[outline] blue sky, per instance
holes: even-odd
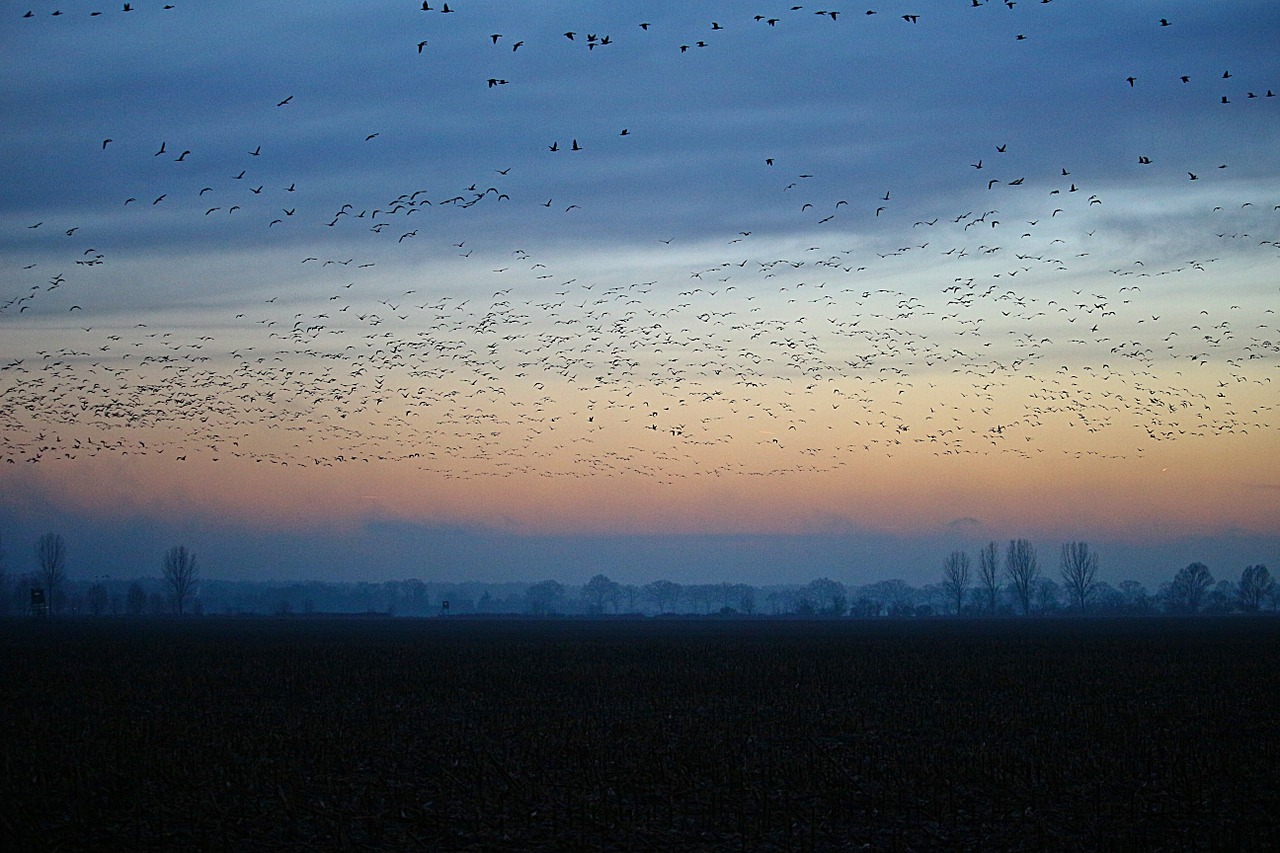
[[[1026,535],[1045,544],[1088,538],[1148,578],[1191,561],[1277,562],[1280,446],[1275,436],[1280,248],[1279,9],[1268,3],[892,2],[844,11],[788,4],[460,3],[281,3],[105,3],[33,1],[4,7],[0,30],[7,83],[0,100],[0,519],[12,563],[44,529],[80,530],[82,553],[131,555],[153,536],[185,541],[228,576],[301,576],[317,561],[252,560],[262,542],[324,541],[367,557],[322,567],[326,577],[381,577],[371,525],[469,531],[475,542],[430,569],[443,579],[558,576],[568,547],[580,572],[646,544],[655,575],[719,581],[735,562],[670,543],[764,541],[758,553],[823,553],[834,528],[861,554],[900,547],[904,560],[795,560],[778,582],[828,573],[850,582],[934,575],[949,545]]]

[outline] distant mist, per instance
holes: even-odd
[[[963,528],[936,535],[902,536],[862,531],[789,535],[523,535],[470,528],[373,521],[355,528],[276,532],[144,518],[118,523],[61,515],[57,518],[0,516],[0,543],[11,576],[35,570],[34,542],[43,532],[60,532],[68,543],[68,577],[82,579],[104,576],[123,578],[158,575],[164,549],[182,543],[199,555],[202,577],[232,580],[274,580],[379,581],[409,578],[447,582],[533,582],[550,578],[577,585],[600,572],[621,583],[641,584],[661,578],[687,583],[794,584],[825,576],[855,585],[896,578],[918,586],[939,582],[943,558],[954,549],[975,551],[986,540]],[[1098,578],[1114,584],[1133,578],[1153,588],[1192,561],[1205,562],[1219,578],[1235,576],[1248,564],[1280,565],[1280,536],[1227,535],[1146,542],[1089,541],[1100,557]],[[1060,541],[1036,541],[1043,573],[1056,578]]]

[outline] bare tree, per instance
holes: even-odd
[[[1048,577],[1039,577],[1035,585],[1034,592],[1036,607],[1041,614],[1053,613],[1059,609],[1061,603],[1060,596],[1061,589],[1058,584]]]
[[[825,616],[843,616],[847,610],[847,590],[843,583],[824,577],[813,580],[807,585],[806,592],[812,598],[816,612]]]
[[[586,600],[589,612],[596,613],[603,613],[606,603],[611,603],[616,613],[618,609],[620,590],[619,584],[602,574],[596,574],[582,588],[581,595]]]
[[[47,597],[47,602],[50,614],[56,612],[59,590],[65,579],[66,546],[61,534],[45,533],[37,540],[36,555],[39,568],[38,576]]]
[[[106,610],[109,603],[109,592],[104,582],[97,581],[90,586],[88,592],[87,601],[91,614],[96,617],[102,615]]]
[[[679,600],[682,590],[679,584],[669,580],[661,579],[650,582],[643,587],[643,593],[655,606],[659,613],[669,612],[670,608]]]
[[[684,593],[694,612],[700,611],[709,614],[715,586],[709,584],[689,584],[684,587]]]
[[[979,577],[980,587],[986,599],[987,611],[993,614],[996,610],[1000,588],[998,566],[998,546],[994,541],[990,541],[979,551]]]
[[[184,546],[173,546],[165,553],[163,564],[163,578],[171,587],[176,610],[179,616],[183,615],[185,602],[198,579],[198,571],[194,554]]]
[[[530,586],[526,592],[526,604],[528,612],[534,615],[548,615],[556,612],[557,605],[564,600],[565,592],[564,585],[554,580],[546,580]]]
[[[1098,564],[1097,554],[1084,542],[1072,542],[1061,545],[1061,575],[1073,606],[1081,610],[1086,608],[1096,589],[1096,576]]]
[[[128,587],[126,598],[126,609],[128,614],[132,616],[141,616],[145,610],[147,601],[147,595],[141,584],[134,580]]]
[[[952,551],[944,561],[943,570],[943,585],[949,597],[954,599],[956,614],[960,613],[962,609],[964,596],[969,586],[970,580],[970,559],[967,553],[962,551]]]
[[[1013,588],[1024,615],[1029,615],[1031,607],[1031,599],[1036,587],[1036,582],[1039,577],[1039,570],[1035,547],[1028,539],[1018,539],[1009,541],[1005,562],[1005,573]]]
[[[1206,593],[1213,583],[1213,578],[1207,566],[1199,562],[1193,562],[1176,573],[1167,591],[1167,605],[1176,612],[1194,613],[1198,612]]]
[[[1237,595],[1241,609],[1252,612],[1260,609],[1263,601],[1269,596],[1276,584],[1264,564],[1247,566],[1242,573],[1238,588]]]
[[[637,612],[637,603],[641,596],[641,591],[639,587],[633,584],[623,584],[620,588],[620,592],[621,598],[626,602],[627,612],[632,613]]]

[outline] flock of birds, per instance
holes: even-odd
[[[1213,227],[1114,261],[1131,247],[1112,210],[1133,202],[1071,162],[1047,166],[1027,147],[995,136],[946,169],[963,175],[958,195],[924,199],[885,183],[874,191],[838,184],[785,150],[761,152],[750,166],[766,223],[621,241],[614,260],[609,245],[580,254],[564,251],[564,234],[602,241],[592,230],[601,202],[578,183],[539,184],[527,166],[498,161],[459,180],[374,177],[358,192],[322,198],[316,176],[289,173],[288,141],[246,139],[214,169],[195,134],[124,135],[105,128],[76,156],[98,170],[144,176],[115,198],[104,188],[90,216],[56,209],[5,234],[0,299],[0,467],[118,456],[290,466],[395,462],[450,477],[643,475],[656,479],[857,470],[868,455],[1138,457],[1158,443],[1274,430],[1280,333],[1274,310],[1280,243],[1280,197],[1242,196],[1226,162],[1187,162],[1150,151],[1132,151],[1133,180],[1181,194]],[[896,6],[853,12],[793,6],[706,22],[702,31],[667,32],[660,21],[636,20],[626,34],[563,28],[556,41],[600,57],[638,38],[661,39],[670,62],[726,46],[731,34],[753,26],[780,37],[804,19],[844,28],[875,14],[924,32],[931,16]],[[136,247],[134,233],[150,230],[207,246],[207,269],[166,273],[184,295],[145,309],[115,309],[108,274],[161,276]],[[1277,114],[1267,80],[1237,84],[1229,68],[1209,80],[1171,67],[1160,85],[1227,108],[1269,109],[1262,121],[1274,132]],[[603,132],[572,129],[521,142],[546,158],[612,157],[644,135],[638,121]],[[524,84],[515,61],[549,45],[503,26],[467,49],[503,52],[502,71],[471,80],[476,98],[498,98]],[[268,92],[253,123],[316,122],[304,96]],[[430,17],[422,32],[404,34],[403,52],[427,58],[455,35]],[[117,13],[198,14],[194,4],[134,2]],[[479,11],[463,1],[414,4],[414,12],[463,18]],[[350,133],[351,157],[384,143],[387,133],[373,126]],[[1220,297],[1223,276],[1266,281],[1266,292]],[[45,7],[5,24],[13,37],[64,11]],[[1142,97],[1148,74],[1115,77],[1117,93]],[[1017,50],[1035,49],[1031,25],[1013,34]],[[264,252],[264,269],[236,265],[249,250]],[[505,240],[509,222],[546,222],[556,218]],[[967,1],[1022,13],[1021,1]],[[1179,21],[1154,19],[1154,36]]]

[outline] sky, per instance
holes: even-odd
[[[1061,542],[1087,540],[1100,552],[1102,578],[1156,583],[1194,559],[1229,577],[1250,563],[1280,564],[1280,53],[1280,8],[1271,2],[883,1],[848,9],[762,2],[280,2],[3,0],[0,28],[0,534],[11,573],[32,568],[35,537],[52,530],[67,538],[70,575],[155,573],[165,547],[186,543],[211,577],[582,581],[599,571],[623,581],[936,581],[947,552],[1025,536],[1052,575]]]

